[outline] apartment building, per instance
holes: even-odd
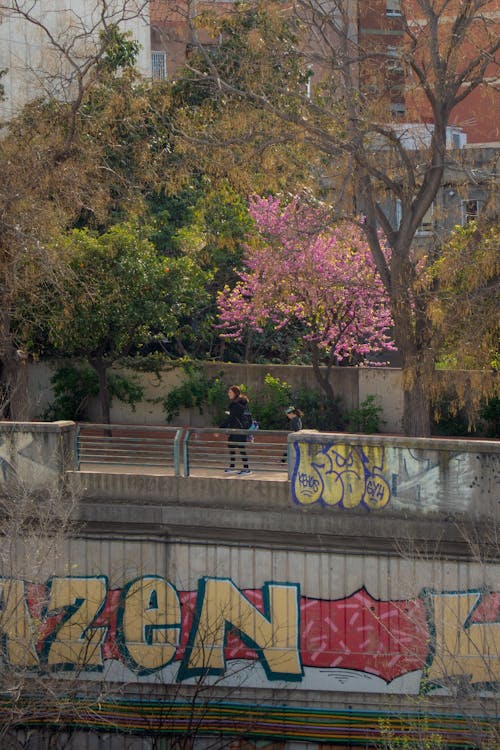
[[[89,60],[98,53],[100,36],[110,26],[116,25],[122,30],[130,32],[133,38],[141,44],[137,69],[146,76],[150,76],[150,36],[149,3],[145,0],[113,0],[109,3],[102,0],[90,3],[85,0],[36,0],[29,4],[3,4],[0,13],[0,70],[6,71],[0,81],[4,89],[4,99],[0,103],[0,119],[8,119],[28,101],[38,96],[55,95],[63,99],[72,97],[79,78],[84,80],[89,73]]]

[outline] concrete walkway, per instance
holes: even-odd
[[[149,466],[126,464],[128,465],[107,463],[92,463],[82,462],[80,465],[80,472],[128,475],[169,476],[175,476],[174,470],[173,466]],[[225,474],[223,468],[195,468],[190,471],[190,477],[204,477],[223,478],[229,481],[252,481],[256,480],[279,481],[288,482],[288,474],[285,466],[283,470],[277,471],[253,470],[251,474],[242,476],[238,474]]]

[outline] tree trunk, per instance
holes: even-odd
[[[27,362],[27,357],[25,353],[9,346],[4,349],[1,360],[0,371],[1,375],[0,402],[0,414],[2,418],[17,421],[30,421],[33,417],[31,401],[29,393]]]
[[[331,428],[334,431],[338,431],[343,429],[343,421],[342,416],[338,407],[333,388],[330,379],[331,367],[326,367],[326,371],[323,375],[320,364],[318,350],[313,348],[312,351],[312,365],[314,374],[317,382],[329,401],[333,424]]]
[[[99,388],[99,401],[101,409],[101,419],[103,424],[110,424],[110,400],[107,376],[107,371],[108,367],[101,356],[97,356],[89,358],[89,363],[95,370],[98,376]]]
[[[403,422],[403,430],[405,435],[412,436],[428,437],[431,433],[431,391],[434,372],[434,361],[432,350],[425,345],[425,340],[415,335],[415,331],[406,327],[406,341],[401,339],[401,329],[395,338],[399,349],[402,354]]]
[[[416,376],[411,386],[407,388],[403,385],[403,404],[404,409],[403,416],[403,428],[405,435],[425,437],[430,436],[431,430],[431,420],[430,415],[431,409],[428,386]],[[403,384],[405,379],[405,373],[403,370]]]

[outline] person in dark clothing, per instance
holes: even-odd
[[[251,474],[246,449],[247,434],[234,434],[228,435],[228,441],[230,464],[224,473],[237,473],[240,475],[246,475]],[[226,419],[221,426],[222,428],[235,429],[242,428],[244,423],[244,415],[248,410],[248,398],[243,394],[238,386],[233,385],[228,388],[229,405]],[[235,468],[236,456],[236,450],[238,446],[243,465],[243,469],[239,471]]]
[[[302,430],[302,420],[303,412],[295,406],[289,406],[285,411],[286,415],[290,421],[290,431],[297,431]],[[282,463],[286,463],[288,459],[288,451],[285,452],[281,460]]]
[[[290,431],[298,431],[302,429],[302,420],[303,412],[299,409],[293,406],[289,406],[285,412],[287,416],[290,421]]]

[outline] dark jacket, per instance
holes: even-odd
[[[302,430],[302,423],[301,418],[297,415],[295,415],[290,421],[290,427],[291,431],[297,431]]]
[[[237,429],[243,427],[243,414],[248,408],[248,399],[243,396],[238,397],[240,398],[230,401],[228,408],[229,413],[221,426],[222,428],[229,429]],[[246,441],[246,434],[240,435],[232,434],[228,436],[228,440],[237,442]]]

